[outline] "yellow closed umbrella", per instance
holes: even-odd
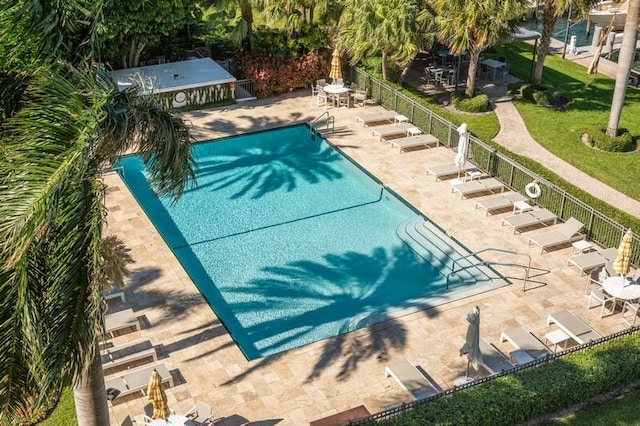
[[[632,232],[629,228],[623,237],[619,246],[617,256],[614,262],[614,267],[615,271],[621,275],[625,275],[629,272],[632,237]]]
[[[167,419],[169,412],[167,402],[166,395],[162,387],[162,379],[158,372],[154,369],[149,382],[147,391],[148,399],[154,408],[152,417],[155,419]]]
[[[331,66],[329,76],[334,82],[337,78],[342,78],[342,73],[340,55],[337,49],[335,49],[332,55]]]

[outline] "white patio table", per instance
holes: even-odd
[[[606,292],[617,299],[626,300],[632,300],[640,298],[640,283],[636,282],[625,276],[612,276],[603,280],[602,287]]]

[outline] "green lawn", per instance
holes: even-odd
[[[589,148],[580,142],[580,134],[589,126],[598,125],[606,128],[615,80],[603,75],[588,76],[584,67],[554,55],[549,55],[546,60],[543,76],[543,83],[554,87],[572,99],[573,103],[569,110],[562,112],[540,107],[524,102],[516,102],[517,107],[525,122],[532,137],[552,153],[597,179],[634,198],[640,200],[640,151],[629,153],[609,153]],[[498,46],[494,49],[501,55],[507,58],[510,72],[518,76],[527,81],[531,67],[532,46],[523,42]],[[636,141],[640,141],[640,90],[629,87],[626,94],[626,102],[620,122],[620,127],[627,128],[632,134]]]
[[[68,386],[63,389],[63,391],[57,406],[50,416],[38,424],[42,426],[74,426],[78,424],[76,417],[72,386]]]
[[[600,405],[590,407],[555,422],[554,424],[570,426],[596,426],[605,425],[628,426],[640,425],[640,390],[637,390]]]

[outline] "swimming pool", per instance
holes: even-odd
[[[195,144],[194,155],[198,165],[197,187],[188,189],[178,203],[172,205],[170,199],[157,198],[150,189],[140,159],[133,155],[120,159],[121,177],[248,359],[254,359],[297,347],[395,317],[508,284],[488,268],[473,268],[448,277],[452,260],[468,254],[467,250],[357,166],[303,124]]]

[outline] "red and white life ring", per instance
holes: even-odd
[[[527,195],[528,196],[533,199],[538,199],[541,195],[541,188],[537,182],[533,181],[534,182],[531,182],[525,186],[525,191]]]

